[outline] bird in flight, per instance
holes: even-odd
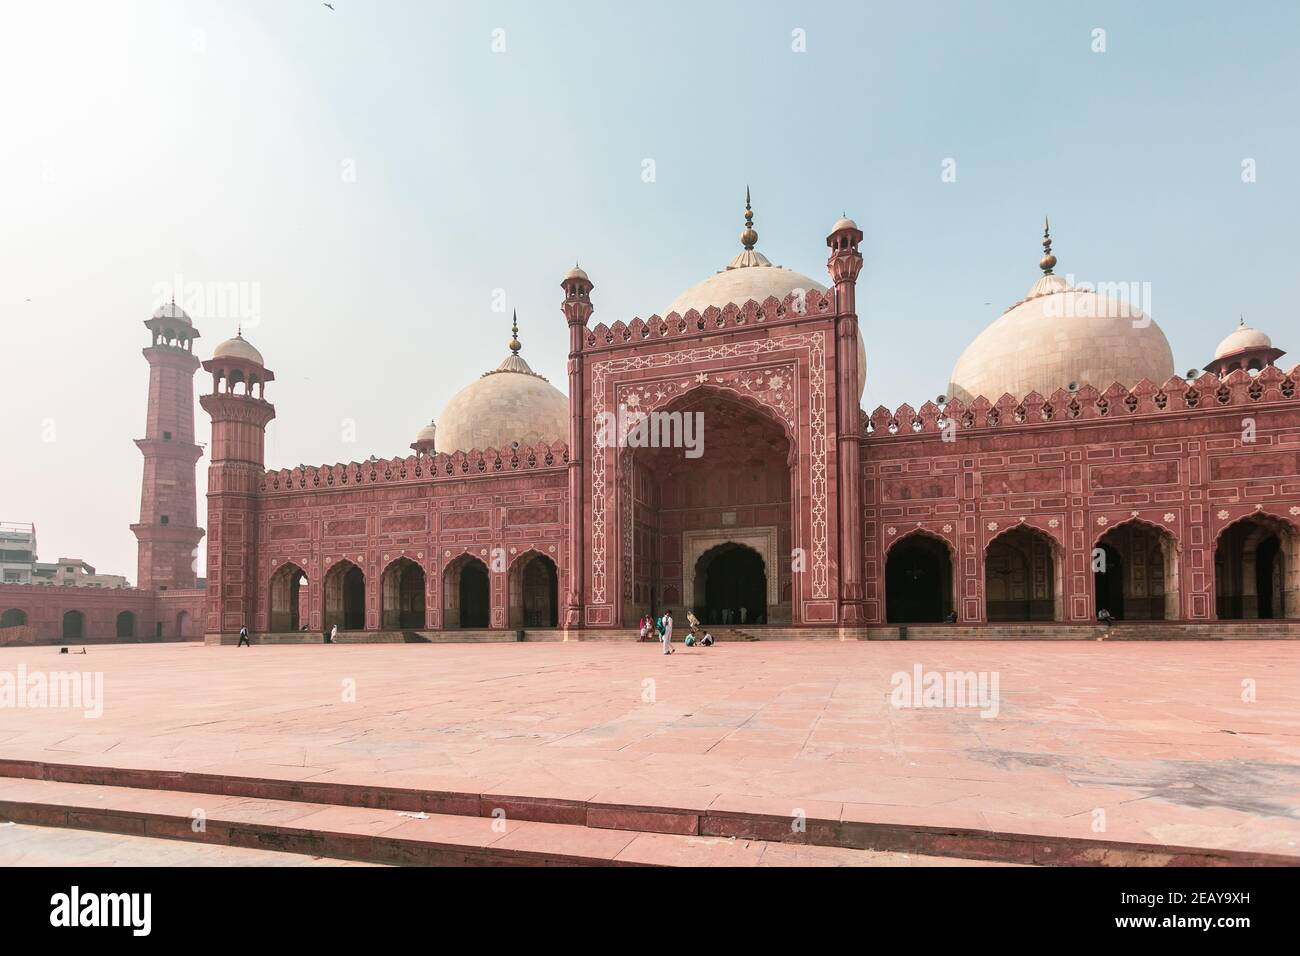
[[[325,2],[322,4],[332,10],[334,10],[335,9],[333,5],[329,2]]]

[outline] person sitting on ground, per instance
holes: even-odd
[[[949,624],[957,622],[957,614],[954,610],[945,615],[944,622]]]
[[[700,643],[702,646],[709,647],[714,644],[714,639],[710,633],[706,629],[703,634]]]
[[[1097,620],[1106,628],[1105,633],[1097,637],[1097,641],[1102,641],[1110,635],[1113,624],[1115,620],[1112,614],[1105,608],[1100,608],[1097,613]]]
[[[684,645],[689,648],[695,645],[696,639],[693,631],[688,633],[684,641]]]

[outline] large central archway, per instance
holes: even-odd
[[[1215,548],[1215,581],[1216,615],[1220,620],[1243,619],[1276,619],[1300,617],[1300,532],[1280,519],[1263,514],[1250,516],[1225,528],[1220,534]]]
[[[383,572],[381,586],[381,611],[382,627],[389,630],[402,629],[419,629],[425,627],[425,574],[421,565],[403,556],[395,560]]]
[[[775,412],[725,389],[703,384],[654,410],[641,436],[663,434],[665,427],[697,441],[638,448],[636,436],[619,455],[619,517],[623,543],[623,616],[628,622],[651,610],[696,608],[707,615],[729,604],[739,624],[739,608],[746,607],[746,623],[791,623],[796,616],[792,562],[775,556],[791,554],[798,531],[793,492],[794,458],[785,425]],[[757,369],[750,375],[754,388],[789,387],[776,371]],[[700,567],[703,554],[730,542],[762,556],[757,565],[739,553],[726,557],[721,549]],[[633,389],[637,399],[680,388],[679,380],[665,383],[648,382]],[[733,589],[727,582],[759,582],[757,591]]]
[[[324,628],[328,630],[337,625],[340,630],[363,630],[366,625],[366,580],[362,569],[348,560],[340,560],[326,573],[324,585]]]
[[[886,560],[886,619],[888,623],[936,623],[945,621],[953,610],[953,564],[949,544],[925,532],[914,532],[899,540],[890,548]]]
[[[713,624],[761,624],[767,621],[768,577],[762,555],[752,547],[727,541],[710,549],[696,560],[694,571],[694,610],[702,622]]]

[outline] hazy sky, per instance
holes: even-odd
[[[126,526],[137,519],[147,380],[145,318],[176,276],[209,292],[234,284],[245,299],[195,310],[201,356],[234,332],[238,318],[277,376],[267,393],[279,412],[268,433],[268,465],[287,466],[399,454],[452,393],[505,356],[510,308],[519,308],[525,358],[562,388],[567,347],[558,282],[577,258],[593,277],[598,321],[648,316],[736,254],[745,183],[752,185],[760,249],[777,262],[824,280],[827,230],[843,210],[866,232],[859,300],[871,371],[863,406],[918,404],[942,392],[962,347],[1035,281],[1043,214],[1051,214],[1059,273],[1094,281],[1150,283],[1150,310],[1170,338],[1179,370],[1204,364],[1241,313],[1299,356],[1297,250],[1300,3],[712,3],[430,3],[287,0],[0,1],[0,280],[4,397],[0,428],[0,520],[36,521],[41,559],[74,555],[135,580],[135,541]],[[1244,160],[1253,160],[1257,181],[1243,183]],[[199,441],[210,433],[199,409]]]

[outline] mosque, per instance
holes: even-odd
[[[263,436],[276,411],[265,395],[274,377],[261,353],[241,334],[218,345],[201,367],[212,379],[200,402],[213,421],[208,471],[207,586],[200,612],[207,641],[231,640],[241,626],[267,636],[338,629],[359,639],[418,640],[446,630],[525,630],[530,637],[578,639],[629,631],[646,610],[667,608],[769,636],[898,637],[913,624],[963,637],[1074,636],[1093,631],[1102,608],[1122,622],[1164,622],[1169,636],[1279,636],[1284,619],[1300,619],[1300,366],[1285,370],[1268,335],[1243,324],[1225,338],[1203,370],[1178,374],[1168,341],[1155,320],[1121,299],[1062,279],[1046,228],[1037,278],[959,355],[946,394],[913,407],[860,409],[870,354],[891,348],[855,303],[863,233],[847,216],[830,228],[825,282],[775,265],[760,250],[748,195],[740,250],[726,266],[679,294],[658,316],[593,324],[595,282],[577,265],[562,276],[560,310],[570,335],[565,391],[530,368],[516,330],[503,360],[454,395],[437,418],[416,432],[408,455],[268,471]],[[200,453],[192,438],[193,322],[175,306],[149,320],[163,377],[152,383],[140,538],[142,587],[193,584],[182,574],[203,529],[160,518],[154,499],[182,496]],[[632,440],[627,427],[602,428],[617,412],[620,423],[700,421],[703,454]],[[193,515],[191,501],[166,505],[173,514]]]

